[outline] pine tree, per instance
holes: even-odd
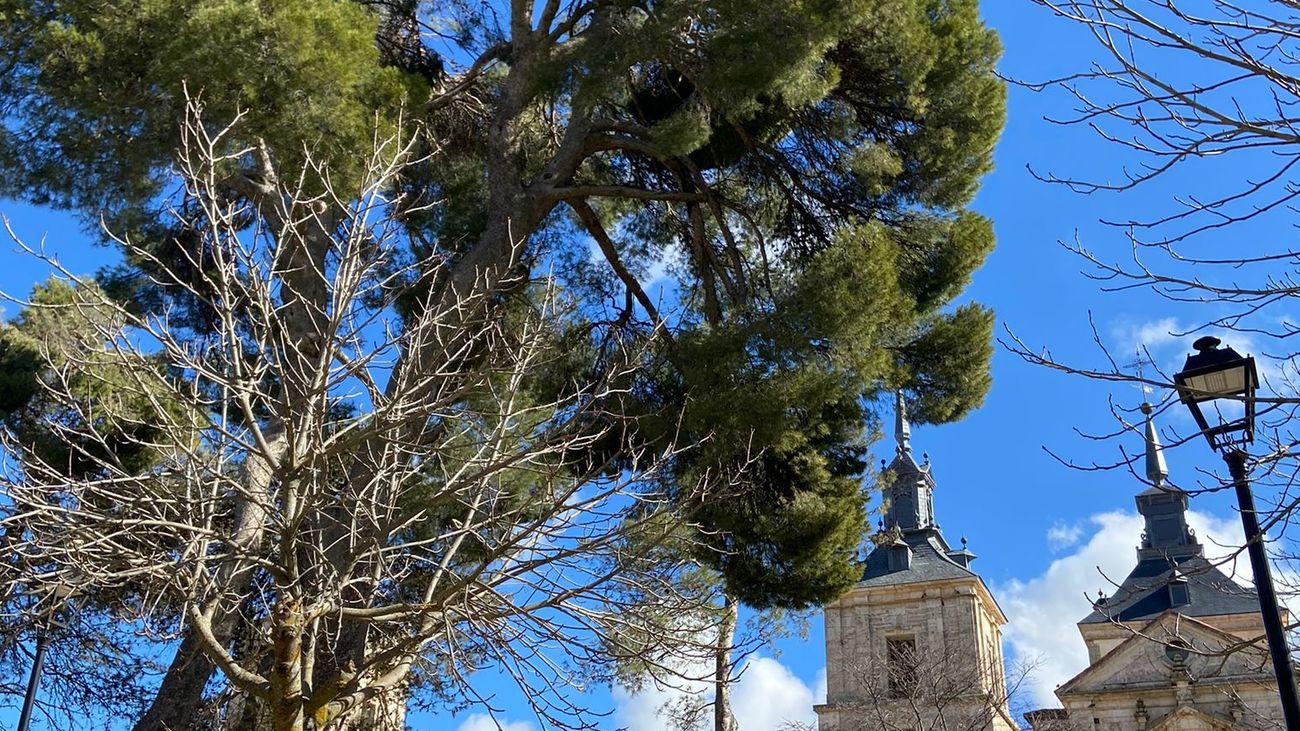
[[[389,381],[400,385],[438,362],[475,374],[511,341],[477,341],[485,321],[510,331],[544,305],[539,279],[561,288],[566,307],[544,309],[562,354],[531,370],[526,390],[541,402],[570,401],[632,351],[637,364],[603,406],[633,427],[606,430],[566,458],[570,470],[616,476],[638,469],[637,455],[671,455],[648,480],[673,499],[672,513],[692,526],[691,558],[720,576],[726,596],[754,607],[804,607],[831,600],[856,579],[854,553],[865,525],[864,458],[877,397],[885,388],[908,391],[917,421],[952,421],[980,403],[988,387],[992,313],[978,305],[950,306],[994,244],[990,222],[967,209],[1002,125],[1005,92],[992,70],[1000,45],[979,20],[976,0],[844,0],[512,3],[509,8],[414,0],[271,2],[248,0],[117,3],[1,0],[0,105],[11,119],[0,131],[0,192],[75,211],[125,249],[125,265],[100,272],[98,288],[140,319],[166,313],[176,339],[201,345],[222,332],[230,305],[209,292],[224,247],[246,236],[264,239],[288,261],[280,304],[298,339],[269,347],[286,362],[309,363],[327,352],[331,248],[366,183],[376,139],[402,139],[411,147],[384,190],[399,251],[385,260],[385,284],[365,306],[396,314],[411,331],[431,313],[449,312],[432,341],[403,344]],[[158,700],[136,728],[182,727],[197,717],[219,660],[190,635],[183,638]],[[200,136],[185,123],[196,99],[201,103],[213,160],[206,179],[233,215],[220,221],[195,201],[177,162]],[[311,639],[334,644],[305,684],[320,688],[369,658],[363,623],[342,620]],[[40,412],[22,327],[4,334],[4,409]],[[415,687],[457,697],[459,670],[413,672]],[[296,416],[270,406],[247,415],[272,435]],[[656,262],[668,262],[678,295],[656,295],[648,278]],[[303,388],[290,370],[268,375],[267,394]],[[200,382],[186,408],[219,410]],[[342,603],[363,613],[377,598],[358,590]],[[435,415],[399,438],[404,445],[448,417]],[[703,496],[694,488],[708,480],[722,486]],[[214,641],[233,647],[233,625]],[[151,443],[138,434],[122,447]],[[294,207],[281,194],[293,182]]]

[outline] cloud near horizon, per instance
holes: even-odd
[[[1022,700],[1036,707],[1059,707],[1053,689],[1087,667],[1087,653],[1076,624],[1091,611],[1091,600],[1099,590],[1109,595],[1134,566],[1144,522],[1133,510],[1095,513],[1083,519],[1057,521],[1043,536],[1055,557],[1040,574],[990,587],[1010,622],[1003,628],[1006,656],[1014,662],[1038,663],[1022,689]],[[800,677],[776,658],[759,654],[748,658],[733,692],[733,708],[743,731],[780,731],[787,722],[815,723],[814,705],[826,700],[826,667],[810,679]],[[613,690],[614,711],[611,726],[628,731],[662,731],[667,727],[659,712],[666,702],[691,694],[711,698],[711,685],[703,680],[682,683],[676,688],[648,686],[635,694],[619,688]],[[1190,511],[1187,518],[1211,561],[1230,555],[1234,541],[1239,542],[1240,525],[1235,515],[1221,516]],[[475,713],[465,718],[455,731],[538,731],[532,721],[511,720]],[[1237,565],[1225,564],[1222,569],[1240,583],[1248,585],[1249,569],[1244,556]],[[1278,581],[1300,581],[1293,572],[1278,572]],[[693,675],[703,678],[709,674],[701,670]]]
[[[732,707],[742,731],[779,731],[790,722],[815,723],[814,704],[824,702],[826,694],[826,675],[824,666],[810,685],[796,675],[784,664],[770,656],[756,655],[746,660],[739,679],[732,691]],[[664,704],[687,695],[698,694],[711,699],[712,693],[709,684],[703,681],[681,683],[678,688],[648,687],[636,693],[615,689],[614,696],[616,704],[615,719],[618,727],[633,731],[661,731],[667,726],[659,713]]]
[[[487,713],[473,713],[464,719],[455,731],[536,731],[536,727],[533,723],[525,721],[509,721],[502,719],[497,719]]]

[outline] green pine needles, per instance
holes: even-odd
[[[260,699],[240,712],[281,729],[380,727],[378,699],[430,693],[470,699],[464,675],[491,659],[503,627],[455,614],[451,594],[481,590],[510,606],[491,616],[538,622],[576,595],[597,605],[654,593],[617,591],[600,582],[656,578],[708,606],[720,593],[756,608],[805,608],[832,600],[855,582],[868,505],[866,456],[883,392],[903,390],[917,422],[955,421],[980,404],[989,386],[992,312],[957,299],[995,243],[990,222],[969,208],[1004,122],[1005,90],[993,70],[1001,49],[972,0],[545,0],[482,4],[447,0],[0,1],[0,193],[73,211],[125,257],[87,283],[43,285],[29,310],[0,330],[0,418],[15,450],[16,463],[65,450],[68,480],[135,485],[197,459],[218,442],[238,452],[214,479],[233,481],[205,523],[212,556],[175,559],[208,578],[187,590],[137,577],[132,615],[181,627],[178,653],[136,729],[180,728],[229,699],[206,694],[218,672],[236,696]],[[545,502],[604,482],[629,482],[603,533],[577,539],[565,562],[617,547],[621,574],[590,557],[581,592],[555,585],[543,611],[490,581],[503,564],[501,540],[532,530],[535,552],[548,522],[576,507]],[[674,618],[650,611],[635,629],[585,620],[555,631],[568,661],[595,673],[630,659],[611,637],[659,638]],[[459,483],[492,433],[527,459],[486,479]],[[355,466],[383,456],[394,477],[383,509],[348,498],[378,489]],[[112,615],[132,600],[87,579],[87,606]],[[68,383],[60,364],[97,362],[103,367]],[[333,451],[300,454],[308,424]],[[15,595],[36,591],[27,567],[13,567]],[[329,533],[366,515],[365,540]],[[150,322],[169,347],[150,350],[137,331]],[[141,347],[123,350],[96,339],[113,331]],[[77,320],[102,311],[117,319],[109,327]],[[180,514],[147,531],[189,526]],[[407,403],[399,421],[378,405]],[[251,368],[238,389],[223,378]]]

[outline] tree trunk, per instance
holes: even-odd
[[[166,731],[191,728],[198,714],[204,689],[216,666],[202,651],[202,643],[196,631],[188,628],[151,706],[134,726],[134,731]],[[220,636],[228,636],[228,629],[222,628]],[[214,622],[214,634],[220,631]]]
[[[738,602],[733,596],[725,595],[723,614],[720,622],[717,643],[715,647],[714,731],[738,731],[738,725],[731,707],[732,650],[738,614]]]
[[[203,692],[216,667],[205,651],[201,636],[194,628],[187,626],[181,643],[150,707],[135,725],[132,731],[174,731],[191,728],[198,716],[203,700]],[[249,494],[258,494],[269,487],[277,463],[287,446],[282,425],[275,421],[265,428],[264,435],[272,453],[249,458],[243,468],[242,480]],[[238,500],[232,545],[245,549],[257,545],[264,533],[265,511],[255,500]],[[243,597],[252,581],[245,561],[233,558],[219,569],[220,583],[231,582],[230,592]],[[211,632],[219,642],[226,643],[232,639],[239,613],[234,605],[227,611],[218,611],[212,623]]]
[[[276,625],[273,630],[273,664],[271,676],[272,710],[274,731],[304,731],[306,722],[302,677],[302,635],[303,629],[301,605],[294,597],[285,597],[276,607],[273,613]]]

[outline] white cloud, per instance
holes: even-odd
[[[1180,369],[1186,356],[1191,353],[1194,340],[1206,335],[1218,336],[1225,344],[1244,354],[1252,353],[1260,355],[1255,338],[1249,333],[1210,328],[1204,329],[1194,322],[1183,322],[1173,316],[1139,322],[1125,317],[1112,322],[1111,337],[1112,355],[1121,363],[1136,357],[1145,359],[1148,352],[1157,365],[1171,373]]]
[[[1092,516],[1088,521],[1096,532],[1073,553],[1054,561],[1043,574],[1025,581],[1015,580],[997,590],[997,597],[1008,617],[1005,638],[1011,652],[1018,660],[1038,663],[1029,690],[1034,702],[1044,707],[1058,705],[1053,694],[1054,688],[1084,668],[1087,663],[1086,650],[1073,624],[1091,612],[1089,596],[1101,588],[1111,588],[1105,576],[1120,582],[1134,563],[1134,547],[1141,532],[1142,520],[1135,514],[1112,512]]]
[[[1120,358],[1127,358],[1147,349],[1157,360],[1162,353],[1181,343],[1183,337],[1175,333],[1185,332],[1188,328],[1182,325],[1173,317],[1166,317],[1161,319],[1139,322],[1123,319],[1116,322],[1111,329],[1114,340],[1120,351],[1114,354]]]
[[[1199,337],[1212,335],[1241,354],[1254,356],[1263,392],[1292,392],[1300,388],[1300,367],[1294,359],[1271,357],[1262,345],[1270,342],[1267,337],[1253,333],[1202,327],[1192,320],[1183,321],[1172,316],[1145,321],[1122,318],[1112,322],[1108,344],[1109,353],[1121,370],[1159,380],[1180,371],[1192,349],[1192,343]],[[1159,424],[1182,436],[1195,432],[1196,428],[1189,411],[1174,403],[1171,408],[1162,409],[1158,418]],[[1241,403],[1214,402],[1206,407],[1210,423],[1239,419],[1242,414]],[[1164,389],[1144,384],[1130,384],[1131,388],[1140,390],[1143,400],[1160,401],[1170,394]],[[1127,396],[1121,395],[1121,401],[1130,406],[1138,399],[1131,391]],[[1141,416],[1134,413],[1131,418],[1140,426]],[[1147,362],[1155,364],[1154,370]]]
[[[679,682],[673,687],[662,686],[648,681],[646,687],[635,693],[616,687],[613,692],[616,707],[615,716],[619,728],[629,731],[658,731],[666,726],[660,716],[660,710],[668,703],[683,696],[706,693],[707,684],[700,681]]]
[[[815,695],[813,690],[776,659],[760,656],[751,658],[747,663],[733,694],[733,709],[740,728],[744,731],[777,731],[788,722],[816,722],[813,707]]]
[[[1085,527],[1078,523],[1068,524],[1058,520],[1047,532],[1047,539],[1049,547],[1054,553],[1076,545],[1083,535]]]
[[[1295,366],[1268,356],[1255,335],[1249,332],[1203,329],[1194,322],[1183,322],[1173,316],[1144,321],[1121,318],[1111,324],[1110,354],[1124,367],[1135,360],[1145,360],[1148,356],[1167,375],[1181,370],[1187,355],[1192,352],[1191,345],[1194,340],[1205,335],[1212,335],[1221,339],[1224,344],[1245,355],[1255,355],[1261,380],[1275,388],[1284,388],[1289,376],[1296,375]],[[1151,388],[1144,385],[1143,392],[1150,392]],[[1159,377],[1149,372],[1148,376]],[[1286,322],[1283,317],[1278,323]]]
[[[520,721],[505,721],[496,719],[485,713],[475,713],[470,715],[457,727],[457,731],[536,731],[536,726],[530,722]]]
[[[732,707],[742,731],[778,731],[788,721],[814,722],[816,717],[811,707],[825,698],[825,672],[823,668],[811,687],[778,661],[770,657],[753,656],[745,662],[738,681],[733,689]],[[712,685],[703,681],[676,682],[674,687],[649,685],[635,694],[618,688],[614,692],[617,725],[631,731],[660,731],[666,727],[659,711],[665,704],[688,695],[696,695],[707,700],[712,698]]]
[[[670,273],[670,268],[674,263],[674,256],[671,249],[665,249],[659,253],[657,257],[649,264],[644,280],[647,288],[651,287],[668,277]]]
[[[707,680],[712,671],[703,657],[675,664],[675,671],[679,676],[667,684],[661,684],[651,679],[646,679],[643,688],[634,693],[616,685],[612,692],[615,704],[616,727],[630,731],[659,731],[666,727],[659,713],[666,704],[687,696],[707,696],[710,686]]]
[[[1043,707],[1058,706],[1053,689],[1087,667],[1087,652],[1075,625],[1092,611],[1090,603],[1099,590],[1111,594],[1136,563],[1136,550],[1143,528],[1143,521],[1137,513],[1116,511],[1093,515],[1079,526],[1082,533],[1091,533],[1072,553],[1053,561],[1043,574],[1024,581],[1014,580],[996,589],[996,595],[1009,620],[1005,630],[1005,638],[1011,655],[1020,660],[1039,663],[1026,690],[1034,702]],[[1188,520],[1211,560],[1226,556],[1240,529],[1234,518],[1224,519],[1189,511]],[[1230,563],[1222,569],[1240,581],[1244,576]]]
[[[1139,321],[1128,318],[1121,318],[1111,323],[1108,345],[1109,355],[1126,372],[1140,373],[1149,378],[1160,379],[1159,373],[1153,372],[1152,363],[1161,373],[1172,374],[1181,369],[1186,356],[1191,350],[1192,338],[1184,334],[1191,328],[1174,317],[1165,317],[1158,319]],[[1158,400],[1163,394],[1154,393],[1157,389],[1145,384],[1133,384],[1134,388],[1140,390],[1143,400]],[[1181,423],[1185,410],[1179,408],[1173,419]]]
[[[651,251],[652,257],[641,261],[624,262],[636,274],[643,288],[648,291],[658,284],[670,278],[671,270],[679,257],[672,248],[668,247],[655,251]],[[599,266],[605,267],[609,266],[600,246],[593,237],[583,234],[587,244],[587,256],[589,261]],[[611,239],[617,244],[627,240],[632,236],[621,223],[608,232]]]

